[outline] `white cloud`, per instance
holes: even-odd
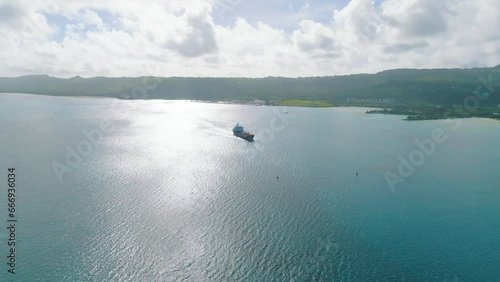
[[[88,25],[95,26],[98,28],[102,28],[103,24],[104,24],[102,20],[96,12],[91,10],[84,10],[79,16],[80,19],[83,24]]]
[[[182,21],[181,28],[175,31],[175,35],[167,39],[166,46],[175,51],[184,57],[196,57],[211,53],[216,52],[218,48],[215,36],[214,26],[210,14],[213,8],[208,4],[202,4],[194,7],[194,5],[187,7],[182,17]]]
[[[293,32],[292,39],[294,43],[297,48],[304,52],[310,52],[314,51],[321,50],[328,52],[334,50],[335,50],[335,35],[333,30],[319,23],[317,23],[311,20],[302,20],[300,24],[301,29]]]
[[[343,8],[331,9],[331,19],[314,18],[315,12],[328,7],[315,1],[303,1],[301,10],[268,11],[263,3],[258,7],[267,14],[274,12],[278,15],[288,14],[286,21],[295,20],[294,30],[284,30],[268,22],[249,21],[243,13],[231,26],[221,26],[214,22],[213,0],[180,1],[158,0],[145,3],[134,1],[79,0],[64,2],[60,0],[16,1],[0,0],[0,30],[4,44],[0,45],[0,76],[13,76],[31,73],[46,73],[57,76],[130,76],[150,74],[153,68],[156,75],[173,76],[303,76],[332,75],[365,72],[374,72],[390,68],[413,67],[417,68],[491,66],[500,63],[500,21],[498,13],[499,0],[386,0],[377,6],[370,0],[353,0]],[[228,5],[234,9],[244,2],[231,0]]]

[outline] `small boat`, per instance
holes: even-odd
[[[250,132],[245,131],[243,126],[239,125],[239,123],[237,123],[235,127],[233,129],[233,134],[238,137],[248,141],[251,142],[255,141],[254,140],[254,134],[248,133]]]

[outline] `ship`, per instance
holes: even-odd
[[[254,140],[254,134],[249,133],[249,132],[244,130],[243,126],[239,125],[239,123],[237,123],[235,127],[233,129],[233,134],[238,137],[248,141],[251,142],[255,141]]]

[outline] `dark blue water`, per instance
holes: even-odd
[[[289,108],[286,116],[281,108],[163,101],[122,101],[110,99],[64,98],[0,93],[0,188],[6,189],[6,168],[13,166],[17,171],[18,193],[17,254],[16,275],[8,274],[5,258],[8,254],[6,227],[0,229],[1,281],[497,281],[500,276],[500,180],[498,176],[500,156],[500,123],[483,119],[462,120],[458,129],[451,128],[457,122],[437,121],[406,122],[397,116],[364,115],[364,109],[348,108],[317,109]],[[434,129],[441,129],[447,137],[404,181],[391,189],[384,176],[387,171],[397,174],[400,156],[406,159],[418,148],[413,141],[431,138]],[[252,144],[231,135],[231,128],[238,122],[256,133],[256,141]],[[93,145],[82,132],[102,132]],[[7,208],[6,192],[0,192],[0,211]],[[72,166],[67,161],[68,148],[78,155]],[[67,168],[57,176],[53,164]],[[103,121],[112,128],[106,131],[99,129]],[[7,217],[3,211],[1,221],[6,224]]]

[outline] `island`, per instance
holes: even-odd
[[[436,119],[479,117],[498,119],[500,114],[500,65],[492,67],[465,69],[404,69],[388,70],[373,74],[360,74],[320,77],[275,77],[253,78],[225,77],[165,77],[153,76],[131,77],[94,77],[86,78],[79,76],[68,78],[58,78],[46,75],[30,75],[18,77],[0,77],[0,93],[21,93],[63,96],[77,96],[110,97],[122,99],[153,99],[201,101],[213,103],[244,104],[259,106],[328,107],[366,107],[375,108],[367,114],[388,114],[405,115],[408,121]]]

